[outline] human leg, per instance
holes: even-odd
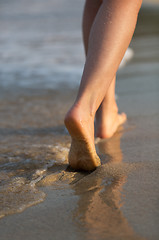
[[[65,118],[65,124],[72,138],[72,142],[69,157],[69,163],[74,169],[92,170],[100,164],[99,158],[96,154],[94,143],[94,119],[97,110],[103,101],[109,87],[115,76],[117,70],[127,48],[130,42],[135,28],[137,17],[141,4],[141,0],[103,0],[103,1],[93,23],[89,37],[88,52],[79,90],[76,100],[72,107],[67,114]]]
[[[126,120],[126,114],[123,113],[121,114],[118,113],[118,109],[115,98],[115,89],[116,77],[114,77],[109,87],[101,104],[96,113],[96,123],[95,127],[96,131],[96,136],[102,138],[108,138],[112,136],[120,125],[124,123]],[[102,0],[94,0],[92,3],[92,0],[86,0],[84,9],[82,26],[83,34],[83,40],[85,52],[86,56],[87,54],[89,37],[91,29],[92,26],[97,13],[102,3]]]
[[[96,120],[95,124],[96,132],[96,137],[103,138],[108,138],[112,137],[117,130],[119,126],[123,124],[127,119],[127,117],[125,113],[118,113],[118,108],[115,97],[115,87],[116,79],[115,77],[112,81],[104,98],[96,113]]]

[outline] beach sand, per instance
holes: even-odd
[[[101,159],[102,165],[92,173],[76,172],[68,168],[67,156],[70,145],[70,137],[65,128],[63,122],[64,115],[75,99],[82,70],[84,59],[80,29],[80,25],[83,2],[70,0],[52,1],[32,1],[17,0],[0,3],[1,19],[0,53],[2,57],[0,61],[0,181],[0,240],[22,239],[37,240],[47,239],[92,240],[130,240],[142,239],[157,240],[159,236],[159,193],[158,189],[159,183],[158,173],[159,167],[159,80],[159,31],[158,27],[159,17],[159,9],[144,5],[140,13],[136,30],[130,47],[133,52],[133,58],[123,67],[118,71],[117,92],[119,109],[126,112],[128,116],[128,122],[109,140],[102,140],[96,139],[96,149]]]

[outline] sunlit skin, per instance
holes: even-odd
[[[69,156],[69,163],[71,167],[77,170],[84,170],[89,171],[93,170],[100,165],[100,160],[96,153],[94,142],[94,127],[95,115],[96,117],[96,133],[98,137],[105,138],[109,138],[114,134],[118,127],[126,121],[126,113],[118,114],[118,109],[115,100],[115,76],[121,61],[130,43],[136,24],[138,14],[142,1],[140,0],[103,0],[102,2],[99,0],[87,0],[85,6],[83,18],[83,32],[86,55],[86,60],[77,97],[73,105],[66,115],[65,120],[65,124],[71,136],[72,140]],[[92,10],[91,5],[95,5],[95,7],[91,13],[91,18],[88,12]]]
[[[96,113],[96,122],[95,127],[96,133],[96,137],[105,138],[110,138],[115,133],[118,128],[118,126],[122,124],[126,121],[127,117],[125,113],[119,114],[118,113],[118,109],[115,98],[115,88],[116,76],[115,76],[110,84],[110,85],[101,104]],[[94,0],[92,5],[92,0],[87,0],[85,4],[83,16],[82,28],[83,32],[83,40],[85,52],[85,53],[87,57],[88,47],[89,37],[91,29],[93,23],[97,13],[102,3],[102,0],[101,1],[97,0]]]

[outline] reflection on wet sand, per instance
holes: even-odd
[[[100,141],[97,146],[100,153],[104,156],[109,156],[109,161],[100,168],[94,172],[80,180],[75,184],[71,185],[75,192],[75,194],[79,196],[78,206],[74,212],[73,217],[77,224],[82,226],[85,230],[87,239],[142,239],[133,230],[129,224],[127,220],[120,209],[123,203],[123,196],[122,189],[123,185],[126,181],[127,176],[126,171],[121,172],[119,164],[121,164],[122,160],[122,152],[120,146],[120,142],[121,134],[119,133],[109,140]]]
[[[120,126],[120,132],[118,131],[112,138],[105,140],[106,139],[98,141],[97,142],[97,151],[98,151],[103,164],[107,162],[115,163],[119,163],[122,162],[123,156],[120,146],[120,141],[122,134],[123,126]]]

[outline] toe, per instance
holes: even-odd
[[[127,119],[127,115],[125,113],[121,113],[119,116],[119,123],[120,125],[124,123],[124,121],[125,123]]]

